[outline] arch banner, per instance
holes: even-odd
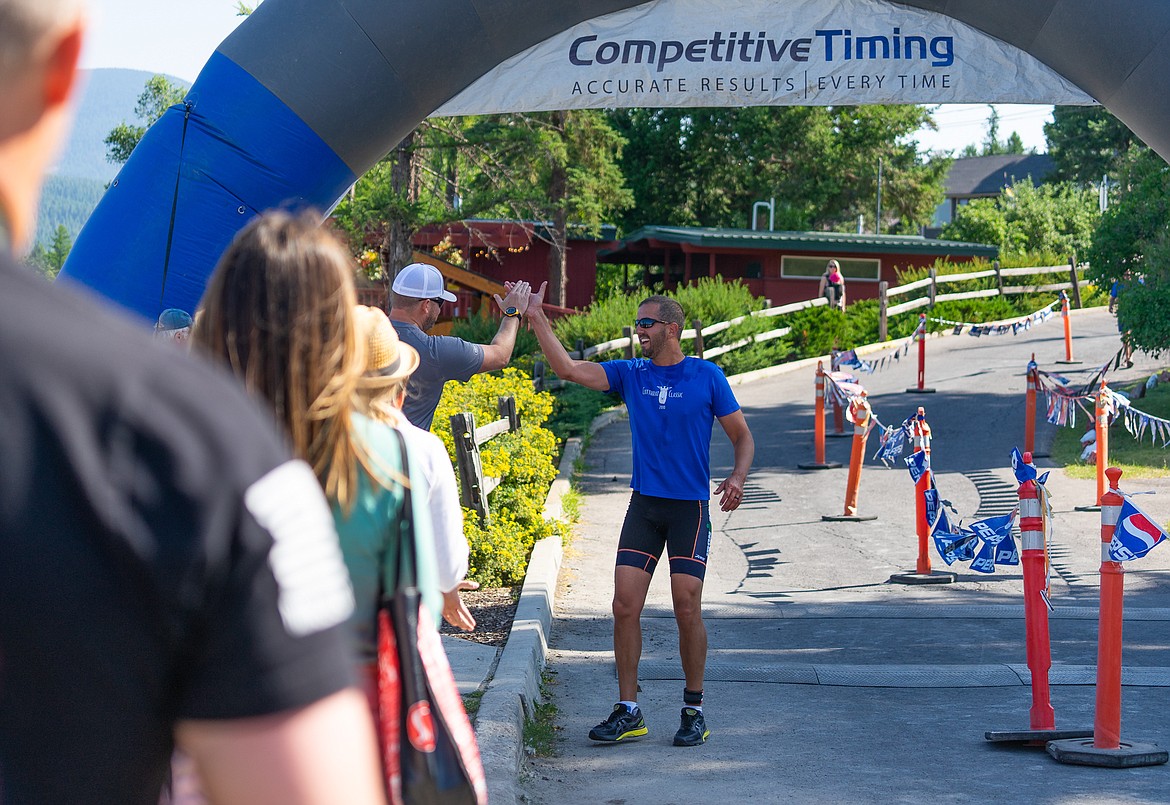
[[[584,21],[502,62],[431,115],[444,116],[581,108],[785,105],[930,104],[979,102],[1090,105],[1097,102],[1030,54],[946,15],[875,0],[720,0],[659,0]]]

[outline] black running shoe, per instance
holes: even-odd
[[[674,737],[673,742],[674,746],[695,746],[703,744],[710,733],[706,725],[702,711],[689,707],[683,707],[681,713],[681,725]]]
[[[625,705],[617,703],[606,720],[599,724],[590,731],[588,736],[591,740],[603,742],[618,742],[623,740],[647,735],[648,731],[641,713],[640,709],[632,711]]]

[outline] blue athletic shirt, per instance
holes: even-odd
[[[633,447],[633,470],[631,488],[645,495],[682,500],[709,500],[711,495],[709,453],[713,419],[735,413],[740,407],[722,371],[710,362],[687,356],[680,364],[659,366],[644,358],[601,362],[612,392],[619,393],[629,413]]]

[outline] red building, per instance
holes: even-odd
[[[917,236],[855,234],[828,232],[786,232],[734,229],[652,226],[642,227],[597,253],[599,262],[645,266],[647,281],[663,281],[667,290],[706,275],[743,280],[753,293],[777,305],[816,297],[821,276],[829,259],[838,259],[845,277],[846,297],[849,301],[877,297],[879,281],[897,285],[895,269],[932,266],[938,259],[960,263],[979,258],[994,260],[998,255],[998,247],[981,244],[929,239]]]
[[[848,301],[877,297],[879,281],[898,284],[895,269],[932,266],[936,260],[965,263],[980,257],[992,261],[999,254],[996,246],[910,236],[815,232],[785,232],[714,228],[653,226],[642,227],[617,241],[615,227],[605,226],[598,237],[569,232],[567,308],[584,309],[594,298],[598,263],[644,267],[643,284],[662,282],[668,290],[707,275],[741,280],[757,295],[776,305],[814,298],[828,259],[838,259],[845,277]],[[414,238],[415,258],[437,265],[447,278],[449,287],[459,298],[447,315],[468,316],[495,293],[503,293],[502,282],[525,280],[537,287],[548,278],[549,240],[545,223],[491,220],[469,220],[421,229]],[[369,304],[380,304],[384,298],[384,285],[363,290]],[[458,250],[465,264],[460,267],[443,262],[452,249]]]
[[[536,288],[549,277],[548,260],[551,247],[546,223],[475,219],[437,226],[428,226],[417,232],[412,242],[417,250],[430,253],[446,241],[462,254],[465,269],[499,283],[526,280]],[[588,236],[582,228],[571,228],[567,240],[567,269],[566,306],[570,308],[584,308],[592,302],[596,281],[597,254],[599,249],[613,246],[617,228],[606,224],[597,237]]]

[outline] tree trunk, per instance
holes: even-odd
[[[417,203],[419,197],[420,153],[415,147],[418,136],[418,129],[409,133],[396,147],[389,157],[394,161],[391,172],[391,184],[394,194],[403,200],[407,206]],[[388,218],[385,235],[380,250],[383,272],[382,278],[388,293],[391,284],[398,271],[410,262],[413,254],[412,238],[415,231],[413,220],[399,216]]]
[[[566,307],[568,278],[567,273],[566,212],[562,206],[555,211],[552,230],[550,234],[552,241],[550,248],[548,261],[549,277],[549,287],[548,302],[561,307]]]
[[[554,207],[552,226],[549,234],[552,240],[550,247],[548,263],[549,275],[549,286],[548,301],[560,307],[566,307],[567,289],[566,232],[568,192],[567,166],[554,156],[550,172],[548,195]],[[563,131],[568,113],[562,111],[552,112],[553,126]]]

